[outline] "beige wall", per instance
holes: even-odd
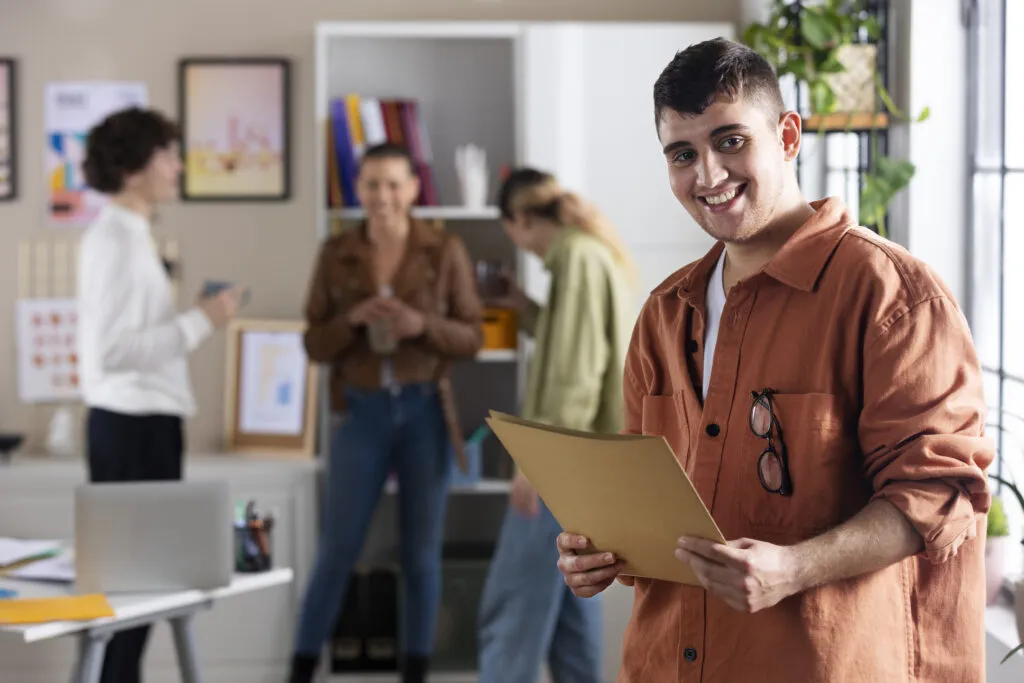
[[[159,232],[179,239],[184,273],[183,297],[196,291],[205,277],[227,278],[250,284],[254,293],[247,316],[298,318],[309,269],[317,245],[314,235],[312,100],[313,96],[313,24],[319,20],[467,19],[574,20],[648,20],[739,21],[741,0],[269,0],[0,0],[0,55],[16,57],[20,62],[19,117],[20,199],[0,205],[0,329],[8,331],[0,336],[0,431],[27,431],[31,438],[26,450],[39,449],[51,411],[19,404],[16,393],[13,311],[17,280],[17,250],[20,240],[55,233],[43,220],[44,185],[42,172],[43,88],[48,81],[90,79],[138,79],[148,83],[151,105],[172,112],[176,110],[176,60],[188,54],[280,54],[293,58],[293,198],[290,202],[270,204],[175,204],[164,209]],[[221,333],[192,356],[192,374],[201,414],[189,426],[189,449],[208,451],[221,448],[224,340]]]

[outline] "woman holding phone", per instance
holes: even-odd
[[[363,225],[328,240],[322,248],[307,298],[305,347],[312,361],[330,364],[332,408],[337,420],[330,447],[322,539],[299,619],[290,683],[311,682],[320,653],[333,628],[376,505],[392,467],[397,472],[403,596],[402,683],[423,683],[432,649],[440,599],[440,564],[450,468],[449,444],[463,435],[453,413],[444,409],[450,399],[445,373],[447,359],[475,356],[482,343],[482,310],[471,263],[461,239],[412,218],[410,212],[420,190],[413,160],[404,147],[385,143],[368,149],[361,160],[356,191],[367,216]]]
[[[622,379],[623,364],[635,316],[632,287],[633,266],[612,225],[594,207],[575,194],[565,191],[551,174],[524,167],[511,173],[500,190],[499,206],[505,231],[517,246],[540,257],[552,277],[547,305],[539,305],[514,288],[507,304],[518,310],[522,328],[535,337],[535,351],[528,373],[523,418],[555,426],[604,433],[618,433],[623,427]],[[562,529],[523,474],[517,472],[512,485],[510,504],[484,589],[480,613],[480,683],[531,683],[537,680],[542,663],[549,662],[556,683],[600,683],[601,627],[600,603],[575,597],[565,584],[558,569],[556,539]]]

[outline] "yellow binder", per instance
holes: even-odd
[[[67,596],[44,598],[0,599],[0,625],[32,624],[56,621],[71,621],[90,620],[105,617],[114,617],[114,612],[104,594],[89,594],[77,596]]]

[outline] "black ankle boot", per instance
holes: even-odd
[[[426,683],[426,677],[429,661],[428,657],[411,655],[404,658],[404,664],[402,672],[402,683]]]
[[[314,656],[295,654],[292,659],[288,683],[312,683],[318,662],[318,658]]]

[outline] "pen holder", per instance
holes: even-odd
[[[266,571],[272,567],[271,540],[271,529],[264,525],[262,519],[242,525],[236,524],[234,528],[235,564],[235,571],[241,573],[250,573]]]

